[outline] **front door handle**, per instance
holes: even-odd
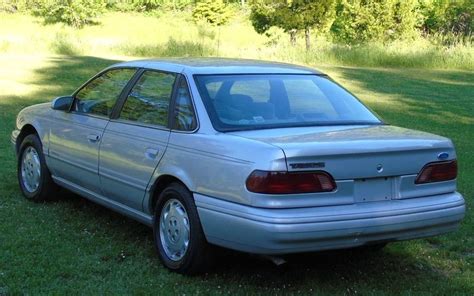
[[[87,137],[87,139],[91,142],[95,142],[99,141],[100,137],[99,135],[95,134],[89,134]]]
[[[154,159],[158,156],[159,152],[159,149],[149,148],[147,148],[145,152],[145,156],[150,159]]]

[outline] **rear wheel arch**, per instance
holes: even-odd
[[[178,183],[182,185],[188,190],[191,192],[186,184],[178,178],[172,175],[166,175],[159,176],[152,187],[148,207],[150,213],[154,213],[156,204],[159,196],[167,187],[173,183]]]
[[[210,246],[207,241],[201,225],[197,209],[195,205],[191,191],[181,182],[173,182],[160,193],[155,205],[153,227],[154,244],[161,262],[169,269],[178,273],[191,275],[206,271],[213,264],[213,253]]]

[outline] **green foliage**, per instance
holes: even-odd
[[[255,1],[251,7],[251,11],[250,18],[252,24],[257,33],[262,34],[269,30],[274,25],[275,21],[274,19],[275,9],[272,5],[266,5],[266,3],[262,1]]]
[[[331,29],[333,34],[337,40],[349,43],[363,43],[371,41],[385,41],[410,38],[417,35],[417,27],[421,25],[421,16],[418,7],[418,0],[342,0],[337,4],[336,19]]]
[[[106,4],[105,0],[39,0],[34,3],[33,13],[36,15],[44,18],[45,23],[63,23],[78,28],[84,27],[84,25],[97,23],[96,18],[104,11]]]
[[[161,0],[132,0],[132,2],[134,5],[134,6],[138,7],[143,10],[146,11],[152,10],[158,8],[163,1]]]
[[[347,43],[364,43],[374,41],[390,41],[404,39],[411,39],[419,35],[420,31],[425,34],[441,34],[445,36],[455,35],[471,36],[473,29],[473,20],[474,2],[470,0],[460,0],[456,1],[446,0],[340,0],[337,6],[336,19],[331,29],[335,39]]]
[[[266,32],[273,26],[281,28],[286,32],[290,33],[290,41],[292,45],[296,45],[296,32],[299,30],[305,30],[306,44],[306,49],[310,50],[310,29],[315,29],[319,31],[327,31],[334,20],[335,12],[334,8],[335,4],[335,0],[323,0],[319,1],[303,0],[258,0],[253,2],[250,19],[255,29],[258,33],[262,33]]]
[[[197,22],[201,21],[205,21],[211,24],[216,26],[220,26],[226,24],[230,20],[231,16],[231,12],[225,3],[221,0],[204,0],[197,3],[193,11],[193,17]]]
[[[393,22],[391,30],[395,33],[390,36],[391,39],[412,39],[420,34],[419,33],[418,29],[422,24],[422,16],[419,8],[419,4],[418,0],[401,0],[397,1],[394,1],[393,12]]]
[[[19,12],[23,12],[28,11],[28,10],[31,6],[33,4],[37,1],[35,0],[0,0],[0,12],[6,12],[10,13]]]
[[[471,35],[474,29],[474,20],[473,16],[474,12],[474,2],[471,0],[460,0],[456,1],[440,0],[420,0],[420,5],[424,19],[423,28],[424,33],[431,34],[435,33],[450,34],[469,36]]]
[[[334,8],[335,0],[329,0],[314,1],[306,0],[258,0],[253,2],[250,18],[255,29],[260,33],[266,32],[272,26],[280,27],[287,32],[294,30],[298,30],[310,28],[320,28],[318,29],[328,28],[332,22],[334,17]]]
[[[7,12],[11,13],[16,11],[18,10],[15,1],[5,0],[0,0],[0,12]]]
[[[45,19],[45,23],[63,23],[76,27],[96,23],[96,19],[105,9],[126,12],[147,12],[158,17],[171,10],[177,12],[192,6],[194,7],[192,15],[195,21],[219,26],[227,24],[236,9],[244,17],[248,17],[247,2],[250,8],[250,20],[255,30],[260,34],[267,33],[271,27],[277,27],[290,34],[293,44],[296,39],[296,32],[304,30],[308,44],[310,37],[310,29],[317,31],[320,35],[329,31],[333,39],[343,44],[356,44],[372,42],[391,42],[395,40],[409,40],[414,39],[421,34],[442,45],[451,45],[457,43],[472,43],[474,26],[474,0],[297,0],[179,0],[0,0],[0,12],[14,13],[19,12],[30,12]]]
[[[54,41],[50,44],[50,48],[54,53],[62,55],[71,56],[76,56],[81,54],[80,46],[73,40],[70,37],[67,33],[63,32],[58,32],[55,37]]]
[[[120,11],[135,11],[140,12],[147,11],[151,11],[159,9],[166,10],[177,10],[182,9],[190,5],[195,1],[191,0],[107,0],[107,8]]]

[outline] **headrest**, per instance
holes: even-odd
[[[232,94],[229,99],[229,104],[236,107],[245,107],[243,106],[251,107],[249,106],[253,103],[253,99],[250,96],[241,94]]]

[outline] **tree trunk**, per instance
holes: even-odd
[[[245,7],[245,0],[241,0],[241,6],[244,7]]]
[[[296,36],[297,30],[295,29],[293,29],[289,31],[290,37],[290,42],[291,46],[295,46],[296,44]]]
[[[310,28],[306,27],[308,28],[305,28],[305,39],[306,49],[308,52],[311,48],[311,43],[310,32]]]

